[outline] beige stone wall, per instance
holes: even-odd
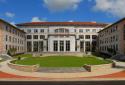
[[[115,24],[112,26],[108,28],[107,28],[99,33],[99,40],[100,42],[100,40],[105,42],[106,40],[106,38],[111,38],[113,36],[118,36],[118,41],[115,41],[108,43],[101,44],[99,43],[99,48],[104,46],[108,46],[108,47],[112,45],[116,45],[117,43],[118,47],[118,53],[123,54],[125,54],[125,45],[124,34],[124,30],[125,20],[124,20],[120,22],[116,24]],[[117,27],[117,31],[110,33],[105,33],[107,29],[108,30],[112,31],[110,30],[115,28],[116,25]],[[105,35],[102,37],[100,37],[100,35]],[[108,52],[106,51],[100,51],[103,52]],[[109,40],[108,39],[108,41],[109,41]]]
[[[21,33],[23,35],[25,35],[25,33],[17,28],[13,26],[8,23],[1,20],[0,21],[0,53],[7,53],[7,51],[11,48],[9,47],[14,48],[20,47],[19,48],[21,49],[17,50],[16,54],[17,53],[22,53],[26,52],[25,46],[26,48],[26,42],[25,37],[21,37]],[[20,33],[20,36],[19,36],[13,32],[16,30],[16,32]],[[6,25],[8,28],[8,32],[6,29]],[[17,39],[17,44],[15,41],[14,43],[15,39]],[[6,36],[8,36],[7,39],[8,39],[6,42]],[[9,37],[11,37],[11,41],[10,42]],[[19,40],[20,43],[18,43],[18,38]],[[10,31],[11,28],[11,33]],[[6,48],[7,46],[7,50]],[[21,43],[22,42],[24,43]]]
[[[1,54],[4,50],[3,38],[4,34],[3,36],[3,31],[2,22],[0,22],[0,52]]]
[[[83,67],[90,72],[101,70],[102,71],[103,70],[104,71],[108,69],[111,69],[113,66],[112,62],[111,64],[107,64],[99,65],[84,65]]]
[[[124,30],[125,20],[123,21],[118,24],[119,36],[119,51],[121,54],[125,54],[125,45],[124,34]]]
[[[30,72],[34,72],[38,71],[39,67],[39,65],[19,65],[11,63],[8,63],[8,65],[10,68],[15,69],[21,71]]]

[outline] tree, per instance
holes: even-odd
[[[116,55],[116,50],[111,48],[108,48],[107,51],[113,55]]]
[[[16,54],[17,49],[15,48],[10,48],[7,53],[7,54],[11,56]]]

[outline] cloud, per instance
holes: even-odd
[[[125,17],[125,0],[95,0],[96,4],[94,7],[94,10],[99,11],[101,11],[106,12],[118,17]]]
[[[15,23],[16,22],[10,22],[11,25],[16,26]]]
[[[10,18],[12,18],[16,15],[15,14],[10,12],[6,12],[5,15]]]
[[[31,21],[32,22],[42,22],[46,21],[46,18],[41,19],[38,17],[33,17]]]
[[[67,22],[74,22],[74,20],[70,20]]]
[[[76,10],[77,9],[80,2],[84,0],[44,0],[44,6],[46,7],[51,11],[58,12],[58,11],[71,10],[69,9],[73,10]]]

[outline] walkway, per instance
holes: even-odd
[[[14,75],[21,76],[30,77],[34,77],[46,79],[70,79],[81,78],[85,78],[99,76],[107,75],[117,73],[122,71],[125,69],[119,68],[106,69],[105,71],[101,70],[100,70],[93,72],[85,72],[71,73],[50,73],[36,72],[26,72],[20,71],[13,69],[9,68],[7,64],[9,61],[5,61],[7,62],[2,62],[0,65],[1,65],[0,70],[2,72]]]
[[[43,67],[39,69],[38,72],[47,73],[75,73],[82,72],[86,72],[86,69],[85,69],[81,67],[69,67],[71,68],[65,67],[57,67],[59,68],[55,67],[51,67],[47,68],[45,67]]]

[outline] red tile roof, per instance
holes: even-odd
[[[17,24],[17,26],[40,26],[38,25],[43,26],[99,26],[104,27],[108,25],[108,24],[101,23],[91,22],[31,22],[29,23],[25,23]]]

